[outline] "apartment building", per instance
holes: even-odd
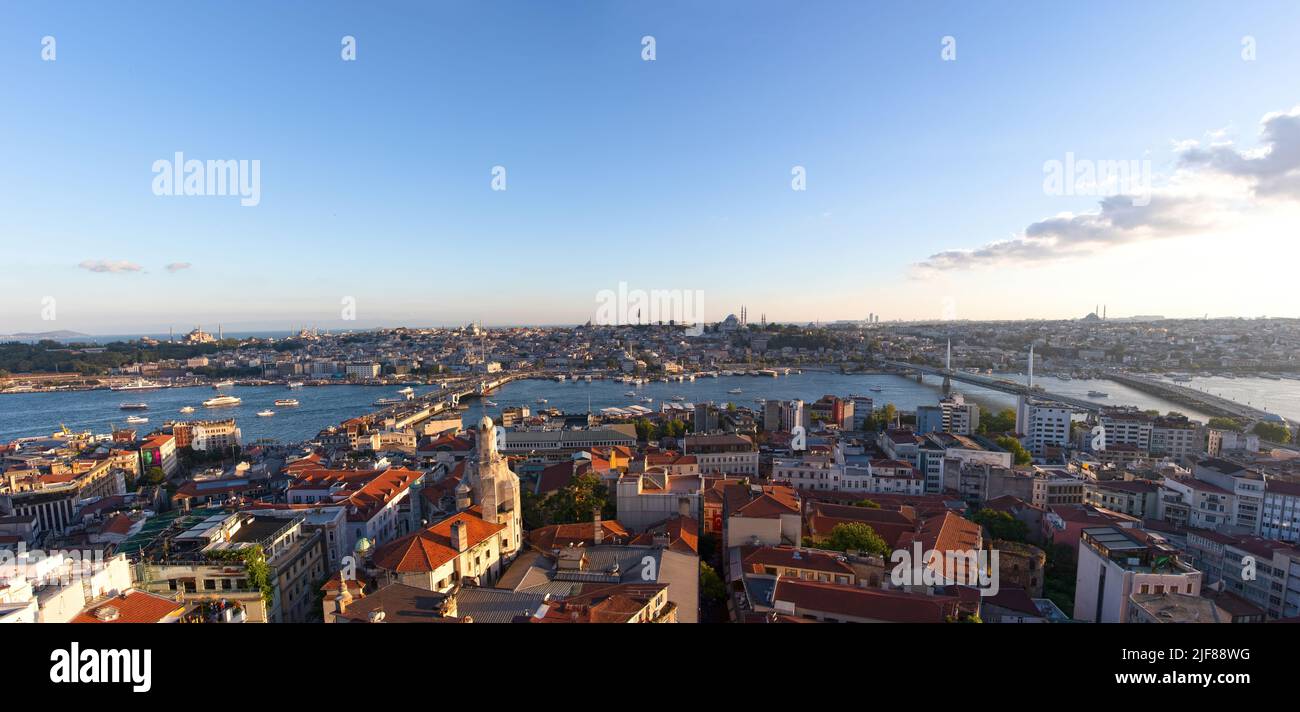
[[[1274,619],[1300,617],[1300,551],[1293,544],[1249,535],[1233,535],[1205,529],[1192,529],[1186,533],[1186,550],[1191,563],[1205,572],[1206,585],[1221,586],[1224,591],[1238,595],[1265,611],[1268,617]]]
[[[712,435],[689,435],[684,438],[684,449],[686,454],[695,456],[701,473],[713,473],[755,476],[759,474],[758,467],[759,455],[757,447],[752,440],[745,436],[733,434],[716,434]]]
[[[1034,401],[1021,397],[1018,402],[1016,428],[1017,433],[1021,435],[1023,445],[1034,457],[1043,457],[1047,447],[1066,447],[1069,443],[1072,418],[1072,412],[1069,408],[1045,402]]]
[[[1136,528],[1123,528],[1109,526],[1083,529],[1078,552],[1076,587],[1073,618],[1077,620],[1099,623],[1129,622],[1134,594],[1154,594],[1175,593],[1198,596],[1203,582],[1202,572],[1183,562],[1177,549],[1159,535]]]

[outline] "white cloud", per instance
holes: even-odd
[[[1063,214],[1035,222],[1008,240],[991,242],[977,248],[948,250],[937,253],[914,265],[914,274],[923,277],[934,273],[1013,263],[1040,262],[1089,256],[1122,245],[1190,236],[1221,228],[1230,229],[1245,222],[1257,208],[1259,199],[1300,200],[1300,106],[1285,113],[1270,113],[1261,120],[1261,146],[1240,151],[1230,142],[1220,141],[1204,146],[1196,141],[1177,142],[1178,166],[1162,187],[1152,190],[1148,205],[1128,194],[1102,198],[1096,211],[1079,214]]]
[[[140,265],[124,260],[86,260],[81,262],[78,266],[83,269],[93,272],[102,273],[124,273],[139,272],[143,269]]]
[[[188,262],[174,262],[166,265],[165,268],[169,273],[174,273],[182,270],[189,269],[192,265]]]

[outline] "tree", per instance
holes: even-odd
[[[1013,464],[1018,465],[1024,465],[1032,462],[1032,456],[1015,437],[1004,436],[996,439],[996,441],[999,446],[1012,453],[1013,457]]]
[[[568,484],[548,497],[541,506],[548,522],[554,524],[589,522],[594,520],[594,510],[599,509],[603,518],[614,518],[613,503],[609,501],[608,489],[603,485],[596,474],[588,472],[573,477]]]
[[[1016,427],[1016,415],[1013,409],[1005,409],[996,413],[980,407],[980,422],[977,430],[979,434],[1013,432]]]
[[[709,564],[700,561],[700,593],[705,600],[716,604],[724,604],[726,597],[726,587],[720,576]]]
[[[1007,512],[984,508],[975,513],[970,519],[988,529],[992,538],[1020,542],[1025,542],[1028,532],[1028,527],[1024,522],[1015,518]]]
[[[1240,432],[1245,428],[1239,420],[1233,418],[1216,416],[1209,419],[1208,424],[1210,428]]]
[[[823,548],[839,551],[854,550],[884,556],[890,554],[891,548],[869,525],[858,522],[838,523],[831,531],[830,535],[822,544]]]
[[[870,499],[864,499],[853,503],[853,506],[876,509],[880,509],[880,505],[876,502]]]
[[[142,478],[146,484],[154,486],[161,484],[166,479],[166,475],[163,469],[155,466],[148,469]]]
[[[1291,435],[1289,429],[1284,425],[1278,423],[1266,422],[1261,421],[1255,424],[1252,432],[1260,437],[1261,439],[1276,443],[1285,444],[1291,442]]]

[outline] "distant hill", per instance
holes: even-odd
[[[56,340],[76,338],[84,338],[90,335],[74,331],[62,330],[57,331],[39,332],[26,332],[0,335],[0,338],[21,339],[49,339]]]

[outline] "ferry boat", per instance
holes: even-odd
[[[260,417],[269,417],[274,415],[275,413],[273,410],[267,409],[258,412],[257,415]]]
[[[219,381],[211,385],[213,389],[217,389],[234,386],[235,382],[232,380],[227,380],[223,381]]]
[[[495,402],[490,400],[485,399],[482,402],[484,406],[491,407],[496,407],[499,405]]]
[[[674,395],[670,398],[674,401],[680,402],[685,401],[685,396],[681,395]]]
[[[299,401],[296,399],[289,398],[291,399],[278,399],[274,401],[274,405],[281,407],[294,407],[300,405]]]
[[[729,394],[739,394],[743,393],[742,389],[738,388],[734,388],[729,390],[728,391]]]
[[[627,397],[631,398],[636,396],[636,392],[634,391],[628,391],[623,394]]]
[[[185,406],[180,409],[180,413],[193,413],[196,409],[192,406]]]
[[[1094,390],[1090,390],[1088,393],[1088,397],[1101,398],[1107,398],[1109,394],[1108,393]]]
[[[286,384],[289,389],[296,389],[304,387],[304,383],[299,381],[293,381]]]
[[[135,424],[142,424],[146,423],[150,420],[144,417],[138,416],[131,416],[126,419],[126,423]]]
[[[882,387],[877,385],[874,385],[869,388],[870,391],[875,392],[882,392],[883,388]]]
[[[121,403],[119,407],[122,410],[145,410],[149,408],[148,403],[139,402],[137,403]]]
[[[148,390],[158,389],[166,387],[162,384],[149,381],[142,378],[138,378],[134,381],[126,384],[111,387],[110,390],[115,391],[125,391]]]
[[[226,395],[227,396],[218,396],[203,402],[204,407],[218,407],[239,405],[243,401],[240,398]]]

